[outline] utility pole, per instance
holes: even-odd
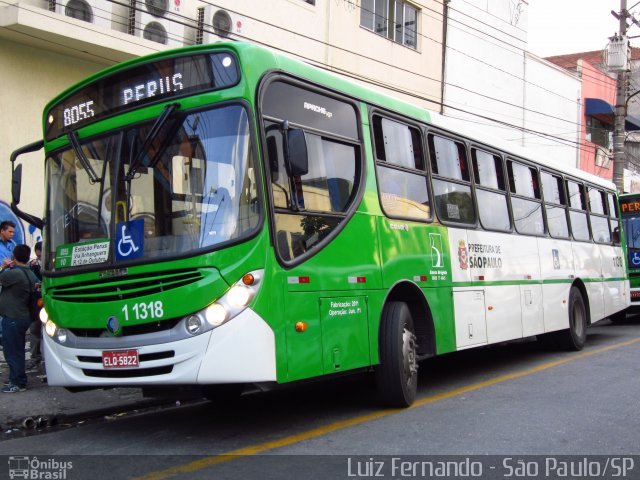
[[[613,181],[621,194],[624,190],[624,172],[626,165],[626,158],[624,149],[625,139],[626,95],[627,69],[623,68],[618,71],[617,78],[617,88],[615,109],[613,142],[614,162]],[[627,8],[627,0],[621,0],[619,19],[619,36],[624,38],[627,34],[627,19],[629,15]]]

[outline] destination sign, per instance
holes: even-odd
[[[627,214],[640,213],[640,200],[636,198],[631,198],[627,199],[623,198],[619,198],[621,214],[623,215]]]
[[[154,103],[197,93],[231,87],[238,83],[240,76],[235,56],[229,52],[185,55],[152,61],[112,73],[78,89],[62,100],[53,105],[46,115],[45,138],[51,140],[66,133],[69,129],[76,129],[118,113]]]

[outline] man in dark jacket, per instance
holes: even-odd
[[[27,265],[30,257],[31,249],[26,245],[16,245],[12,253],[12,260],[9,264],[5,264],[0,272],[0,316],[2,316],[3,348],[5,359],[9,367],[9,380],[3,384],[2,393],[13,393],[25,391],[27,384],[27,378],[25,370],[25,335],[31,323],[31,317],[29,309],[29,303],[32,286],[37,280]]]

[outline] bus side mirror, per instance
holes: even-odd
[[[37,228],[42,229],[43,227],[43,220],[40,218],[24,212],[19,209],[18,205],[20,201],[22,170],[22,164],[16,164],[17,158],[21,155],[34,152],[41,150],[44,146],[43,140],[41,140],[24,146],[12,152],[10,159],[12,166],[12,179],[11,184],[12,194],[12,199],[11,210],[20,218],[26,221]]]
[[[291,176],[293,177],[306,175],[308,172],[308,155],[306,138],[305,133],[302,129],[291,129],[287,131],[286,139],[287,143],[287,158]]]
[[[12,204],[17,206],[20,202],[21,190],[22,166],[21,163],[13,169],[12,176]]]

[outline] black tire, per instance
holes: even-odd
[[[209,385],[202,387],[203,398],[205,398],[215,405],[221,407],[228,407],[234,404],[238,400],[244,389],[244,384],[223,384],[219,385]]]
[[[404,302],[389,302],[383,309],[379,337],[379,344],[380,364],[376,366],[375,371],[376,386],[381,401],[385,406],[401,408],[410,406],[415,400],[417,389],[416,337],[410,310]]]
[[[555,333],[555,337],[559,346],[567,350],[574,351],[582,350],[586,341],[587,317],[587,312],[583,297],[580,291],[577,287],[571,287],[569,298],[568,310],[569,322],[569,328]]]

